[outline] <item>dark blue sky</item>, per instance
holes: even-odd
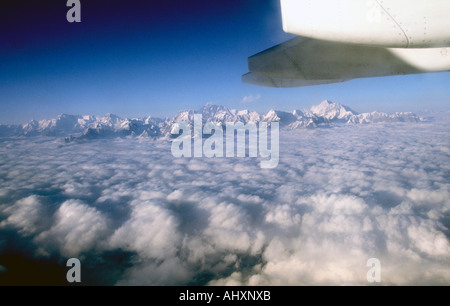
[[[271,108],[287,110],[308,107],[325,99],[341,102],[359,111],[418,111],[424,109],[447,110],[450,100],[450,73],[445,73],[355,80],[346,83],[290,89],[265,88],[241,83],[241,75],[247,72],[247,57],[293,37],[282,31],[279,0],[172,0],[156,1],[134,0],[81,0],[81,23],[67,23],[66,18],[66,0],[17,0],[0,2],[0,123],[21,123],[33,119],[51,118],[60,113],[83,114],[103,114],[109,112],[131,117],[148,115],[161,116],[171,115],[182,109],[197,109],[208,101],[234,108],[246,108],[264,112]],[[253,102],[243,103],[244,97],[256,97]]]

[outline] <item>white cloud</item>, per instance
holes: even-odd
[[[252,94],[253,95],[248,95],[243,97],[241,101],[241,103],[250,103],[258,100],[261,99],[261,95],[259,94],[254,95]]]
[[[107,234],[108,230],[108,223],[105,217],[94,208],[87,205],[80,201],[74,200],[68,200],[61,204],[55,215],[55,224],[47,231],[42,232],[36,238],[36,242],[51,246],[56,246],[60,251],[62,255],[67,257],[78,256],[83,252],[89,251],[95,248]]]
[[[233,272],[230,276],[217,280],[212,281],[207,285],[214,286],[238,286],[242,285],[242,276],[240,272]]]
[[[138,252],[141,257],[146,258],[163,259],[167,257],[172,257],[176,253],[180,238],[177,228],[178,224],[176,218],[171,215],[167,210],[150,201],[142,201],[136,200],[131,203],[133,208],[131,216],[121,227],[117,229],[110,239],[110,248],[121,248],[125,250]]]
[[[26,236],[34,234],[45,228],[45,226],[49,223],[46,217],[46,213],[45,207],[40,203],[39,197],[32,195],[17,201],[14,205],[8,206],[1,211],[8,216],[6,219],[0,222],[0,228],[9,226],[17,228],[20,233]]]
[[[128,270],[126,272],[123,279],[119,280],[117,285],[140,286],[146,285],[151,286],[164,284],[165,285],[178,285],[181,283],[186,283],[190,281],[192,275],[178,258],[170,257],[162,262],[144,261],[143,263],[137,264]]]
[[[271,223],[277,224],[281,227],[291,227],[296,226],[300,227],[301,223],[301,216],[299,213],[295,212],[295,208],[286,204],[284,205],[274,206],[270,207],[266,215],[265,220],[266,222]]]
[[[63,256],[93,253],[100,259],[104,251],[129,251],[132,266],[123,267],[124,273],[117,277],[118,284],[226,284],[274,285],[329,284],[366,284],[366,260],[373,257],[381,259],[383,284],[450,284],[450,249],[449,242],[450,190],[449,173],[450,157],[444,147],[450,147],[449,127],[435,124],[381,124],[377,125],[346,126],[326,129],[282,131],[280,138],[280,163],[275,169],[261,170],[257,159],[227,158],[174,159],[170,152],[170,144],[162,140],[130,139],[117,139],[65,144],[51,138],[4,139],[0,151],[0,168],[2,188],[0,195],[0,231],[14,229],[26,239],[32,238],[34,248],[46,253],[58,252]]]

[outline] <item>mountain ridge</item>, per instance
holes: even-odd
[[[279,122],[281,128],[287,129],[310,128],[340,124],[363,124],[387,122],[420,122],[426,120],[410,112],[399,112],[391,114],[381,112],[359,113],[342,104],[325,100],[319,104],[303,110],[295,109],[290,112],[271,109],[266,113],[260,113],[246,109],[241,110],[229,109],[224,106],[207,103],[199,111],[187,110],[178,112],[175,116],[168,118],[156,118],[149,116],[138,118],[122,118],[116,115],[108,113],[103,116],[61,114],[52,119],[36,120],[20,125],[0,125],[0,136],[35,136],[39,135],[68,137],[72,139],[79,138],[92,138],[133,136],[148,137],[170,137],[170,132],[174,123],[183,122],[193,123],[195,114],[202,114],[203,122],[218,122],[223,125],[228,122],[241,122],[245,123],[252,122]]]

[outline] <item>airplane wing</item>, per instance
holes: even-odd
[[[341,82],[357,78],[374,77],[444,71],[450,71],[450,31],[448,27],[449,21],[441,18],[442,11],[450,7],[450,2],[439,0],[432,1],[418,0],[388,0],[380,2],[376,1],[332,0],[281,0],[283,27],[286,32],[303,35],[249,57],[248,62],[249,73],[242,76],[242,82],[271,87],[296,87]],[[319,16],[327,12],[326,18],[314,18],[315,14]],[[366,16],[381,16],[379,20]],[[415,14],[404,14],[408,9]],[[403,12],[401,21],[396,16]],[[333,9],[323,9],[333,5]]]
[[[271,87],[296,87],[341,82],[357,78],[412,74],[426,72],[439,71],[443,68],[450,71],[450,48],[419,48],[415,49],[389,48],[325,41],[301,37],[296,37],[286,42],[252,56],[248,60],[249,73],[242,76],[242,80],[247,83]],[[434,67],[429,63],[434,62]]]

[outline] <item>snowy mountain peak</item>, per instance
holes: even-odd
[[[314,106],[310,108],[311,113],[319,117],[321,117],[329,121],[346,121],[350,119],[352,115],[357,115],[358,113],[354,111],[350,108],[339,103],[332,102],[328,100],[325,100],[318,105]]]
[[[224,106],[208,103],[196,112],[192,110],[181,111],[175,117],[164,119],[154,118],[149,116],[137,119],[122,118],[116,115],[109,113],[103,116],[82,116],[62,114],[53,119],[37,121],[33,120],[26,124],[13,126],[9,125],[0,125],[0,136],[33,136],[40,135],[69,137],[69,141],[80,138],[117,137],[129,136],[152,137],[171,137],[170,132],[176,122],[184,122],[193,123],[195,114],[202,114],[204,122],[218,122],[223,125],[228,122],[279,122],[281,127],[286,129],[313,128],[335,124],[362,124],[384,122],[417,122],[424,121],[424,119],[410,112],[402,112],[391,114],[376,112],[358,114],[350,108],[341,104],[326,100],[317,105],[305,110],[294,110],[290,112],[276,110],[272,109],[265,114],[247,110],[230,110]],[[75,137],[72,135],[81,135]]]
[[[235,110],[231,110],[226,107],[220,105],[216,105],[209,103],[202,107],[199,111],[202,115],[204,121],[209,122],[220,122],[224,123],[227,122],[248,121],[250,117],[255,119],[255,115],[248,112],[248,110],[240,111]]]
[[[175,116],[170,119],[170,122],[189,122],[193,121],[194,115],[194,111],[190,110],[185,110],[187,111],[181,111]]]
[[[114,114],[110,113],[106,113],[104,117],[103,115],[103,117],[114,121],[119,120],[123,119],[122,118]]]
[[[264,115],[262,120],[267,122],[276,121],[280,121],[280,117],[278,116],[276,111],[272,109]]]
[[[208,118],[223,118],[226,116],[231,116],[232,114],[229,109],[223,106],[209,103],[206,103],[199,111],[202,115]]]
[[[56,119],[60,120],[64,120],[65,119],[77,117],[77,116],[66,114],[62,113],[58,115],[57,115]]]
[[[339,105],[341,104],[337,103],[331,101],[327,99],[323,100],[319,105],[321,106],[334,105]]]
[[[249,110],[247,109],[243,109],[245,110],[241,110],[237,111],[237,115],[241,116],[245,116],[249,114]]]

